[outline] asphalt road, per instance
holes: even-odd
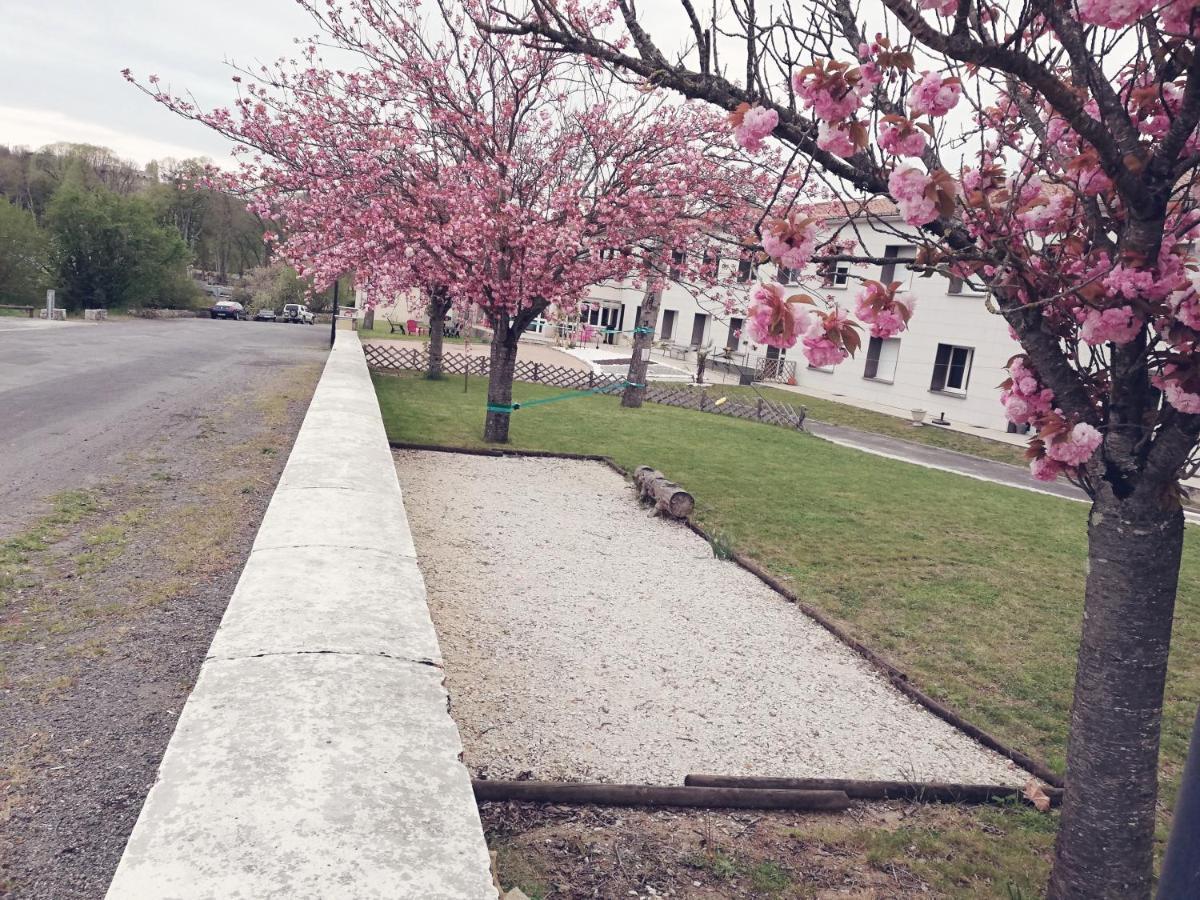
[[[327,351],[328,327],[200,319],[141,320],[63,325],[0,317],[0,535],[11,532],[44,509],[43,501],[58,491],[86,487],[119,470],[122,458],[182,419],[220,406],[224,396],[256,390],[290,366],[320,360]]]

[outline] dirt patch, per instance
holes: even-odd
[[[55,899],[103,896],[241,569],[320,374],[321,360],[265,370],[241,390],[175,415],[152,443],[128,452],[115,468],[121,473],[89,489],[57,496],[51,514],[4,541],[0,556],[0,895]]]
[[[1053,838],[1054,819],[1009,806],[977,809],[899,804],[859,805],[839,815],[760,812],[649,810],[491,803],[480,808],[490,848],[497,853],[497,868],[503,888],[519,887],[533,900],[557,898],[790,898],[1031,897],[1039,895]]]

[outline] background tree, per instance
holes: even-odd
[[[38,226],[33,214],[8,201],[0,199],[0,304],[35,305],[42,303],[47,282],[49,262],[49,245],[46,235]]]
[[[494,3],[492,26],[727,109],[739,140],[750,146],[772,135],[794,150],[802,173],[835,189],[847,214],[865,215],[870,197],[888,197],[924,246],[916,268],[977,281],[1021,343],[1003,399],[1010,420],[1035,428],[1029,454],[1035,477],[1070,477],[1092,496],[1085,606],[1068,748],[1067,786],[1049,891],[1052,897],[1146,896],[1150,892],[1162,699],[1183,532],[1179,477],[1195,470],[1200,418],[1200,303],[1188,268],[1198,220],[1196,174],[1200,166],[1200,71],[1195,50],[1200,19],[1194,0],[1118,4],[1040,0],[1003,4],[969,0],[884,0],[868,10],[843,0],[758,7],[753,0],[730,0],[728,16],[702,20],[691,0],[680,0],[675,24],[690,40],[678,53],[657,43],[632,0],[570,4],[532,0],[519,4]],[[785,347],[802,341],[806,354],[834,364],[854,349],[841,310],[809,310],[774,291],[758,295],[749,326],[759,339]],[[782,215],[761,233],[766,251],[789,264],[881,261],[817,243],[813,223]],[[914,310],[895,285],[865,284],[856,311],[874,335],[895,334]],[[962,171],[943,160],[953,147],[965,157]]]
[[[64,308],[135,306],[189,306],[197,300],[199,291],[186,275],[188,256],[185,244],[175,230],[158,222],[152,205],[141,197],[122,197],[102,187],[87,189],[78,178],[69,178],[55,192],[45,214],[45,223],[53,244],[54,278]]]
[[[344,10],[301,2],[321,27],[321,43],[358,56],[361,65],[352,73],[324,67],[314,39],[299,66],[281,62],[265,73],[235,75],[243,92],[235,111],[205,112],[152,86],[147,91],[179,114],[201,121],[262,155],[244,166],[236,182],[255,195],[254,211],[279,219],[286,237],[280,251],[320,285],[352,268],[367,282],[445,286],[456,304],[481,308],[492,330],[485,440],[507,441],[518,340],[532,321],[552,304],[569,314],[593,284],[641,272],[651,257],[636,249],[667,234],[673,248],[682,249],[704,232],[739,234],[754,222],[751,204],[763,185],[745,166],[717,119],[702,108],[667,103],[661,95],[627,92],[610,74],[582,74],[557,54],[531,49],[518,40],[482,35],[446,1],[433,4],[435,24],[429,26],[419,2],[382,3],[360,0]],[[409,248],[418,249],[418,266],[410,265]]]

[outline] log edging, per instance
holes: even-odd
[[[1065,780],[1045,764],[1023,752],[1009,746],[992,734],[968,721],[953,709],[930,696],[913,684],[908,675],[881,655],[853,637],[842,627],[802,600],[776,577],[767,572],[754,561],[737,551],[731,551],[729,559],[753,575],[870,663],[885,676],[894,687],[939,718],[1011,761],[1054,788],[1065,788]],[[580,454],[551,451],[469,448],[390,441],[392,448],[496,457],[556,458],[604,463],[628,480],[631,474],[609,457],[598,454]],[[703,528],[689,519],[682,524],[711,544],[714,540]]]

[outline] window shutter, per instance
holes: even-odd
[[[940,391],[945,388],[947,375],[952,349],[950,345],[938,344],[931,383],[930,390]]]
[[[864,378],[872,379],[877,377],[882,340],[877,337],[871,337],[869,341],[864,372]]]

